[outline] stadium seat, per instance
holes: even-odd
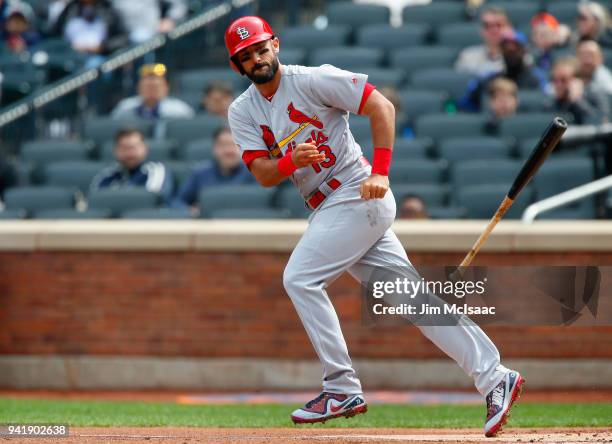
[[[166,167],[171,173],[175,183],[174,189],[178,191],[185,182],[198,166],[192,162],[182,161],[169,161],[164,163]]]
[[[185,144],[183,148],[180,153],[180,159],[185,161],[194,162],[200,162],[204,160],[212,159],[213,155],[213,141],[209,138],[194,140]]]
[[[383,23],[388,25],[390,21],[390,12],[389,8],[385,6],[364,4],[359,4],[349,1],[332,3],[327,6],[326,15],[331,25],[347,25],[354,29],[366,25]]]
[[[44,219],[48,220],[53,219],[106,219],[110,217],[112,213],[108,210],[98,209],[89,209],[85,211],[79,211],[72,209],[54,209],[50,210],[45,210],[37,211],[33,214],[33,218],[38,219]]]
[[[447,47],[454,47],[462,49],[469,46],[478,45],[482,43],[482,39],[480,35],[480,30],[478,24],[473,22],[466,23],[462,22],[460,23],[451,23],[437,29],[437,43]]]
[[[442,160],[415,159],[411,160],[398,160],[394,162],[390,170],[389,180],[393,184],[435,184],[444,182],[447,163]]]
[[[421,89],[437,91],[444,91],[448,93],[453,100],[457,101],[464,94],[468,84],[472,77],[469,74],[457,72],[450,68],[433,68],[415,71],[411,80],[411,86],[416,89]]]
[[[365,68],[362,70],[357,70],[368,75],[368,81],[379,88],[390,86],[396,89],[400,88],[406,79],[403,71],[399,69],[381,68]]]
[[[166,139],[147,139],[145,142],[149,150],[148,160],[155,161],[161,161],[161,162],[169,160],[175,157],[176,143],[175,141]],[[114,153],[115,143],[112,139],[102,144],[99,153],[100,160],[107,161],[115,161]]]
[[[287,49],[298,49],[308,51],[325,47],[343,46],[347,44],[350,31],[350,27],[341,25],[331,25],[324,29],[318,29],[312,26],[308,26],[286,27],[280,34],[281,51],[279,55],[280,60],[286,63],[284,59],[284,54]]]
[[[541,91],[535,90],[519,90],[518,95],[518,109],[520,113],[527,112],[540,112],[544,111],[548,97],[546,94]]]
[[[224,209],[212,211],[210,215],[210,219],[287,219],[291,217],[291,212],[286,209],[269,208],[251,209],[239,209]]]
[[[420,23],[426,23],[432,26],[436,26],[463,21],[466,17],[463,3],[454,1],[445,1],[441,0],[422,5],[407,6],[402,10],[403,23],[407,24]]]
[[[510,157],[510,146],[502,139],[493,137],[481,136],[468,136],[464,137],[455,137],[446,139],[440,142],[438,149],[438,153],[439,157],[450,162],[464,161],[478,159],[506,159]]]
[[[561,145],[559,145],[551,152],[551,158],[566,157],[570,157],[577,158],[575,157],[592,158],[595,146],[587,144],[586,145],[576,146],[569,148],[565,148]],[[539,137],[535,137],[522,140],[517,147],[518,156],[522,158],[527,158],[531,153],[537,144],[540,138]]]
[[[415,132],[418,137],[430,137],[436,141],[452,137],[470,137],[477,136],[482,133],[485,121],[485,117],[481,115],[471,114],[432,114],[424,115],[416,119],[415,124]]]
[[[26,162],[30,162],[36,164],[41,164],[63,160],[85,160],[88,156],[91,149],[91,145],[83,142],[67,140],[38,140],[24,143],[21,148],[20,159]]]
[[[170,120],[166,121],[166,138],[176,140],[180,145],[195,140],[205,138],[211,138],[217,129],[228,125],[224,118],[208,115],[202,116],[198,116],[192,119],[184,119]]]
[[[221,186],[207,187],[200,192],[198,200],[201,211],[201,217],[210,218],[214,211],[230,209],[261,209],[270,208],[273,193],[273,189],[260,187],[255,185],[229,185]]]
[[[520,170],[522,162],[516,160],[502,159],[489,159],[485,160],[468,160],[455,163],[451,169],[451,180],[452,186],[456,189],[462,186],[500,184],[512,183]]]
[[[212,82],[222,82],[227,83],[232,86],[236,93],[245,88],[248,84],[243,77],[238,75],[230,68],[222,67],[224,68],[213,68],[186,70],[176,74],[176,81],[179,91],[184,92],[189,92],[201,96],[205,88]]]
[[[456,48],[445,47],[441,46],[417,46],[393,51],[390,55],[390,65],[395,68],[404,70],[406,76],[411,77],[417,70],[436,68],[452,68],[453,64],[458,52]]]
[[[503,119],[500,124],[500,137],[513,138],[519,142],[524,139],[537,137],[541,136],[551,122],[555,115],[556,114],[544,112],[542,113],[523,113]]]
[[[399,216],[399,209],[404,198],[409,195],[415,195],[421,198],[425,202],[427,206],[438,207],[446,206],[448,192],[446,186],[438,184],[416,184],[405,184],[391,185],[391,190],[396,201],[397,213]]]
[[[499,0],[495,2],[495,6],[503,9],[506,13],[510,21],[515,28],[522,28],[529,24],[533,16],[539,11],[540,7],[539,3],[536,1],[521,1],[511,0],[499,1]]]
[[[44,172],[45,183],[48,185],[67,187],[80,190],[83,193],[87,193],[94,177],[102,171],[108,164],[104,162],[86,161],[62,161],[50,163],[45,167]]]
[[[445,207],[428,207],[427,212],[430,218],[435,220],[444,219],[462,219],[466,217],[466,209],[464,208],[449,206]]]
[[[91,190],[88,196],[88,200],[89,208],[110,210],[113,217],[117,216],[125,211],[133,209],[150,208],[154,208],[158,202],[158,196],[141,187],[129,187],[125,187],[100,189],[96,190]]]
[[[0,212],[0,220],[24,219],[27,213],[23,210],[17,209],[5,209],[1,211]]]
[[[548,1],[546,8],[548,12],[556,17],[559,22],[575,27],[575,21],[578,14],[577,1]]]
[[[310,57],[310,64],[314,66],[319,66],[325,64],[331,64],[343,69],[353,70],[356,68],[380,67],[382,62],[384,54],[381,49],[356,47],[325,47],[312,51]]]
[[[358,143],[364,147],[369,146],[366,142],[371,139],[371,129],[370,122],[369,118],[365,116],[351,115],[349,122],[349,127],[351,132]]]
[[[510,188],[511,183],[501,184],[474,185],[461,187],[457,189],[456,198],[456,203],[461,207],[466,208],[466,217],[472,219],[489,219],[492,217]],[[504,217],[507,219],[519,219],[526,208],[532,201],[532,188],[526,187],[518,196]]]
[[[401,160],[424,159],[428,158],[433,146],[433,140],[429,138],[415,138],[411,139],[399,138],[395,142],[393,152],[393,156],[394,160]]]
[[[290,214],[292,218],[308,218],[312,213],[312,211],[306,207],[303,199],[295,187],[291,186],[280,188],[277,201],[279,207],[289,210]]]
[[[306,51],[301,49],[293,48],[283,48],[282,52],[279,55],[279,60],[285,65],[304,65],[307,58]],[[238,90],[237,93],[240,94],[243,90]]]
[[[567,157],[565,158],[548,159],[541,167],[537,174],[534,176],[533,183],[536,193],[536,198],[539,200],[549,197],[594,180],[594,171],[593,160],[586,158],[577,158]],[[595,218],[595,198],[591,197],[566,206],[563,210],[575,212],[575,218]]]
[[[46,186],[38,187],[19,187],[8,189],[4,194],[4,202],[7,209],[19,209],[27,211],[28,213],[48,209],[69,209],[74,207],[75,200],[74,191],[66,187]]]
[[[120,214],[121,219],[191,219],[192,217],[188,208],[150,208],[146,209],[142,209],[128,210]]]
[[[94,117],[92,118],[88,118],[85,122],[83,134],[84,138],[94,141],[98,145],[110,140],[114,140],[115,135],[121,128],[134,128],[140,131],[147,137],[151,135],[153,126],[152,122],[140,119],[121,119],[119,120],[108,117]]]
[[[32,163],[21,161],[14,163],[17,175],[17,186],[25,186],[29,185],[34,182],[36,178],[34,173],[35,169]],[[41,179],[40,169],[38,172],[38,179]]]
[[[372,25],[361,28],[357,34],[357,45],[364,47],[384,49],[385,51],[404,48],[410,46],[420,46],[425,44],[429,33],[429,26],[423,22],[419,24],[413,24],[409,26],[395,27],[386,24]]]
[[[412,122],[417,117],[424,114],[431,114],[443,112],[443,108],[448,96],[446,93],[439,91],[422,90],[413,88],[399,90],[399,97],[401,105],[401,110],[405,115],[408,120]]]

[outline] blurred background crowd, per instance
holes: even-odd
[[[400,218],[489,218],[552,116],[561,115],[573,125],[596,125],[609,122],[612,99],[612,29],[609,12],[612,1],[526,0],[455,1],[451,0],[260,1],[247,4],[198,29],[184,33],[128,62],[113,64],[121,55],[180,29],[181,25],[226,2],[199,0],[0,0],[0,125],[2,114],[52,86],[65,85],[81,73],[93,72],[89,80],[69,94],[58,96],[1,128],[0,176],[1,218],[305,218],[310,212],[288,182],[274,190],[259,187],[245,168],[226,124],[227,107],[250,84],[229,69],[222,33],[229,22],[240,15],[259,14],[269,20],[281,41],[280,63],[315,65],[330,63],[346,69],[367,73],[371,81],[397,108],[397,142],[390,176]],[[558,150],[510,210],[509,218],[518,218],[530,203],[610,174],[612,163],[609,144],[593,142]],[[610,200],[605,193],[544,214],[548,218],[579,219],[604,218],[610,215]],[[360,116],[351,116],[350,126],[367,157],[372,153],[368,121]]]

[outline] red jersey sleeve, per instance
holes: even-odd
[[[261,157],[265,157],[268,158],[269,156],[269,152],[265,150],[245,150],[242,155],[242,159],[246,166],[250,169],[250,164],[256,159]]]
[[[359,107],[358,114],[362,114],[362,111],[369,96],[376,88],[373,84],[367,83],[366,84],[363,93],[361,101]]]

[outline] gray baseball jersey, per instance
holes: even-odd
[[[229,121],[234,139],[242,150],[268,151],[270,158],[279,158],[299,143],[313,140],[326,156],[325,162],[296,170],[291,178],[305,199],[331,177],[341,182],[341,186],[327,195],[324,201],[310,217],[308,228],[296,246],[284,271],[283,284],[296,309],[323,367],[323,390],[332,393],[362,393],[361,383],[352,365],[337,315],[326,291],[327,286],[346,270],[359,281],[366,281],[371,267],[404,267],[414,275],[419,275],[412,266],[402,245],[391,229],[397,207],[391,190],[382,199],[365,200],[360,197],[360,183],[369,176],[370,168],[360,163],[361,149],[350,133],[348,120],[349,112],[357,113],[368,77],[325,65],[320,67],[283,66],[279,88],[271,100],[265,99],[253,85],[232,103],[229,112]],[[420,330],[435,344],[456,361],[466,373],[472,377],[478,390],[485,395],[496,386],[508,370],[500,364],[500,356],[493,343],[477,325],[451,327],[419,326]]]
[[[352,73],[329,65],[310,67],[283,64],[280,85],[271,100],[265,99],[253,84],[230,105],[228,116],[233,138],[242,151],[253,150],[268,150],[272,158],[278,158],[302,142],[314,142],[327,157],[322,163],[296,170],[291,179],[305,199],[326,180],[355,165],[362,155],[362,151],[349,130],[349,112],[358,113],[368,75]]]

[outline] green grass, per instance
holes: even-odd
[[[293,427],[288,416],[295,405],[181,405],[170,403],[159,403],[22,399],[0,398],[0,423],[67,423],[72,426],[185,426],[208,427]],[[329,427],[396,427],[437,428],[482,427],[485,412],[484,406],[430,405],[370,405],[368,413],[348,420],[342,419],[327,423]],[[590,426],[612,426],[612,403],[572,404],[529,404],[519,404],[513,409],[510,424],[515,427]]]

